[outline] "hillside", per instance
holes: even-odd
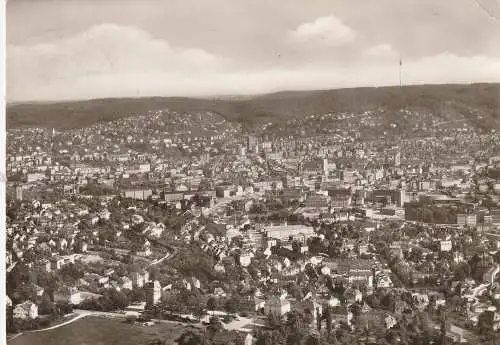
[[[500,84],[473,84],[471,85],[430,85],[398,87],[360,88],[314,91],[289,91],[245,98],[241,97],[218,99],[175,98],[167,97],[104,99],[64,102],[15,104],[7,106],[7,127],[11,128],[31,126],[64,129],[84,127],[100,121],[108,121],[143,113],[152,110],[168,108],[176,112],[211,111],[221,115],[231,122],[241,123],[247,128],[267,122],[277,122],[309,114],[319,114],[331,112],[356,112],[375,109],[383,107],[390,111],[408,107],[423,109],[451,121],[456,114],[466,118],[477,127],[485,129],[500,128]]]

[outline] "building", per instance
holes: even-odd
[[[287,313],[291,310],[291,307],[290,302],[283,298],[279,296],[272,296],[268,297],[264,305],[264,313],[267,315],[272,314],[276,316],[281,316]]]
[[[146,305],[150,307],[155,305],[158,304],[161,298],[161,291],[162,291],[160,283],[156,280],[155,281],[146,283],[144,286],[144,288],[146,295]]]
[[[132,290],[133,288],[133,284],[131,279],[126,276],[122,276],[120,279],[120,281],[122,289],[127,289]]]
[[[500,225],[500,210],[490,210],[490,215],[492,219],[492,223],[495,225]]]
[[[323,313],[323,308],[321,304],[317,303],[314,299],[309,298],[305,300],[294,305],[294,309],[299,310],[304,314],[312,316],[311,317],[311,325],[316,325],[318,318],[320,318]]]
[[[477,223],[477,215],[473,214],[457,214],[457,225],[462,226],[475,227]]]
[[[66,303],[74,305],[77,305],[81,303],[81,295],[79,291],[75,288],[73,287],[63,287],[54,293],[54,302],[59,303]]]
[[[215,188],[216,194],[216,196],[220,198],[227,198],[231,197],[232,194],[233,196],[235,189],[235,187],[231,185],[220,185],[222,186],[218,186]]]
[[[151,189],[139,189],[135,190],[128,190],[124,191],[123,195],[125,198],[129,198],[139,200],[146,200],[150,197],[151,197],[153,193]]]
[[[253,255],[251,252],[247,251],[243,251],[238,255],[236,257],[238,264],[244,267],[248,267],[251,263],[251,262]]]
[[[132,272],[131,275],[131,279],[133,287],[137,287],[139,288],[144,286],[144,280],[143,275],[137,272]]]
[[[452,247],[452,242],[449,240],[445,240],[447,241],[440,241],[440,248],[441,252],[447,252],[451,251]]]
[[[331,202],[331,206],[335,208],[347,208],[351,205],[352,199],[352,193],[350,189],[329,189],[328,191],[328,195],[330,198]]]
[[[401,154],[399,150],[395,153],[394,158],[394,165],[395,167],[399,167],[401,164]]]
[[[303,238],[305,242],[306,240],[314,235],[314,229],[311,227],[303,225],[293,225],[283,224],[285,225],[273,226],[269,226],[264,228],[264,232],[267,238],[275,238],[279,240],[284,242],[289,241],[294,238]]]
[[[329,202],[328,198],[322,195],[311,195],[306,199],[305,203],[305,207],[316,208],[326,208],[329,206]]]
[[[36,319],[38,316],[38,306],[34,303],[28,300],[24,302],[15,306],[13,313],[14,318],[23,320],[32,319]]]
[[[496,275],[500,272],[500,265],[495,265],[491,267],[484,273],[483,277],[483,281],[488,283],[492,284],[495,280]]]
[[[376,202],[380,200],[385,200],[382,202],[389,204],[394,204],[399,207],[403,207],[407,200],[406,193],[404,189],[377,189],[372,191],[372,202]]]
[[[18,201],[22,201],[23,199],[23,190],[22,186],[19,186],[19,185],[15,187],[16,196],[16,200]]]

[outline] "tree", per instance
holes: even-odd
[[[287,325],[288,325],[292,332],[301,333],[303,330],[304,325],[305,327],[305,318],[303,314],[296,310],[292,310],[292,311],[288,313],[287,321]]]
[[[218,300],[214,297],[212,296],[208,298],[207,303],[207,308],[210,310],[217,310],[219,306],[218,305]]]
[[[205,343],[202,336],[199,333],[189,330],[185,332],[175,341],[180,345],[201,345]]]
[[[38,311],[40,315],[55,315],[56,313],[56,309],[55,304],[51,302],[47,295],[42,296],[41,304],[40,302]]]
[[[324,311],[323,316],[326,320],[326,329],[328,334],[331,334],[332,330],[332,312],[329,306],[327,306]]]
[[[6,312],[6,329],[8,333],[16,333],[18,330],[14,321],[13,314],[13,308],[11,307],[7,307]]]
[[[230,313],[236,313],[239,309],[239,304],[240,306],[239,300],[237,296],[232,296],[226,301],[225,306],[225,310]]]
[[[199,321],[201,318],[205,313],[205,311],[202,305],[200,304],[199,304],[195,306],[193,310],[193,316],[195,316]]]
[[[311,335],[309,335],[306,340],[305,345],[320,345],[319,339],[315,336]]]
[[[282,325],[282,321],[281,317],[272,313],[269,313],[267,319],[267,323],[270,328],[275,329],[280,328]]]
[[[217,333],[223,330],[223,326],[221,321],[220,320],[217,316],[211,316],[209,320],[209,323],[207,327],[207,330],[211,336],[212,337]]]
[[[478,317],[478,329],[479,333],[483,336],[485,340],[489,340],[492,339],[493,335],[494,312],[490,311],[483,311]]]
[[[300,345],[301,343],[301,334],[296,332],[293,332],[289,334],[286,339],[286,345]]]
[[[441,310],[440,321],[440,329],[441,345],[445,345],[447,343],[447,339],[446,334],[448,326],[447,313],[445,309],[443,309]]]
[[[148,271],[149,271],[150,278],[152,281],[159,280],[160,280],[161,276],[160,270],[155,266],[151,266]]]

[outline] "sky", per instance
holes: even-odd
[[[500,82],[500,0],[194,0],[9,0],[6,5],[7,73],[7,98],[8,102],[68,100],[111,97],[188,96],[202,97],[224,95],[257,94],[286,90],[299,90],[370,86],[399,85],[401,58],[402,84]]]

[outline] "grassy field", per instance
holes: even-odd
[[[100,317],[88,317],[62,327],[44,332],[30,333],[26,333],[8,342],[9,345],[66,345],[70,344],[77,345],[140,345],[145,344],[156,339],[169,340],[171,344],[176,344],[175,340],[188,328],[171,324],[157,324],[153,326],[131,325],[119,320]]]

